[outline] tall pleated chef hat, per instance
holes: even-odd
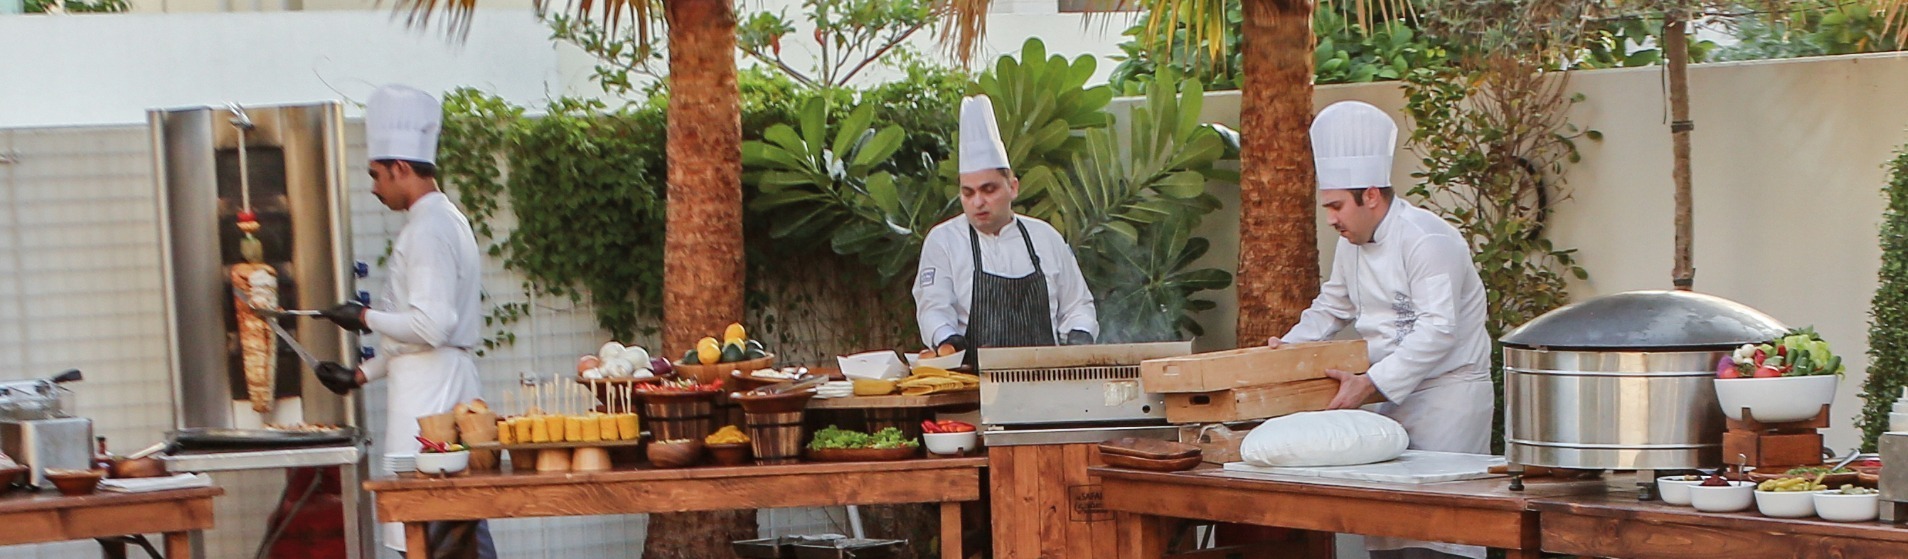
[[[365,123],[369,159],[373,161],[393,159],[434,164],[442,118],[442,108],[439,100],[425,92],[405,85],[391,84],[378,88],[367,101]]]
[[[1390,187],[1391,170],[1397,138],[1397,127],[1391,117],[1373,105],[1357,101],[1341,101],[1324,108],[1313,121],[1310,132],[1319,190],[1360,189],[1371,187]]]
[[[962,173],[1009,167],[1007,153],[999,132],[990,98],[985,95],[976,95],[963,99],[960,116],[959,140],[960,144],[958,171]]]

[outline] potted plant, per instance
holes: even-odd
[[[1744,409],[1757,421],[1768,423],[1803,421],[1813,418],[1834,400],[1839,379],[1846,370],[1841,357],[1833,354],[1828,345],[1811,327],[1791,330],[1778,340],[1761,344],[1746,344],[1719,360],[1715,385],[1725,415],[1732,419],[1744,420]]]

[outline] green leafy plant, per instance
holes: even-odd
[[[1714,50],[1709,59],[1721,61],[1753,60],[1890,51],[1899,50],[1898,42],[1890,35],[1886,15],[1879,6],[1867,1],[1847,2],[1827,0],[1818,0],[1811,2],[1801,2],[1779,18],[1763,14],[1736,17],[1733,33],[1738,42]]]
[[[62,12],[69,13],[118,13],[130,11],[130,3],[126,0],[98,0],[94,1],[80,0],[23,0],[24,13],[32,14]]]
[[[1048,56],[1044,42],[1030,37],[1022,46],[1019,58],[1004,56],[990,69],[979,76],[969,93],[984,93],[990,96],[1002,141],[1006,148],[1010,167],[1023,175],[1039,166],[1065,166],[1084,146],[1084,138],[1075,132],[1108,126],[1111,120],[1105,110],[1114,95],[1110,87],[1086,85],[1098,66],[1093,56],[1083,54],[1070,61],[1059,55]],[[1023,180],[1020,202],[1028,204],[1037,202],[1042,194],[1039,187],[1027,185]]]
[[[1889,181],[1884,187],[1887,203],[1878,234],[1882,253],[1878,287],[1871,299],[1867,354],[1869,362],[1863,388],[1864,408],[1856,423],[1862,430],[1864,451],[1875,452],[1880,434],[1888,430],[1892,404],[1902,396],[1904,387],[1908,387],[1908,146],[1896,151],[1894,159],[1888,163]]]
[[[1439,41],[1418,31],[1411,19],[1397,19],[1368,26],[1352,22],[1348,14],[1332,9],[1317,9],[1314,13],[1314,28],[1318,38],[1314,53],[1315,83],[1324,84],[1400,80],[1413,69],[1441,67],[1448,64],[1446,47]]]
[[[803,0],[804,15],[813,28],[812,43],[802,42],[815,58],[814,66],[806,70],[795,68],[783,57],[784,39],[797,29],[782,13],[757,12],[741,17],[737,27],[737,48],[748,56],[781,72],[805,86],[823,88],[847,86],[861,72],[903,46],[914,34],[929,28],[945,11],[944,6],[924,0]]]
[[[1072,247],[1097,301],[1103,342],[1156,341],[1182,339],[1182,334],[1201,335],[1204,329],[1187,314],[1212,308],[1213,302],[1193,298],[1197,292],[1230,286],[1231,275],[1219,269],[1191,269],[1191,264],[1209,249],[1209,241],[1191,236],[1201,217],[1219,208],[1219,201],[1204,190],[1207,180],[1238,181],[1236,173],[1215,168],[1216,161],[1235,157],[1214,127],[1198,122],[1204,92],[1197,81],[1160,80],[1148,84],[1147,102],[1132,109],[1123,134],[1128,141],[1124,153],[1112,129],[1092,129],[1085,131],[1085,148],[1061,171],[1041,166],[1028,173],[1021,184],[1046,183],[1049,196],[1027,212],[1056,226]]]
[[[1315,84],[1364,82],[1401,79],[1410,69],[1434,67],[1446,64],[1447,50],[1443,43],[1419,31],[1417,18],[1403,17],[1366,23],[1355,7],[1344,3],[1320,3],[1313,11],[1313,29],[1317,39],[1314,55]],[[1242,82],[1242,56],[1240,28],[1243,20],[1239,1],[1228,1],[1223,15],[1222,46],[1193,42],[1193,19],[1198,14],[1184,13],[1171,25],[1152,21],[1150,13],[1122,34],[1129,39],[1121,43],[1120,63],[1108,74],[1109,85],[1125,94],[1143,94],[1145,86],[1165,69],[1200,81],[1211,90],[1237,90]],[[1159,44],[1164,50],[1158,52],[1145,47]]]
[[[858,256],[884,278],[898,277],[917,257],[926,229],[949,213],[951,199],[942,188],[902,188],[893,174],[875,168],[895,155],[905,135],[899,126],[889,126],[879,131],[872,130],[874,107],[866,104],[853,111],[829,136],[825,101],[811,100],[799,114],[799,128],[776,124],[764,134],[765,140],[744,143],[745,180],[761,192],[751,203],[752,210],[775,216],[769,235],[802,244],[826,242],[839,254]]]

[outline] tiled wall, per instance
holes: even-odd
[[[157,215],[148,131],[142,127],[0,129],[0,162],[0,195],[0,381],[47,376],[72,367],[84,370],[87,380],[79,386],[78,413],[94,419],[99,434],[109,437],[115,451],[127,452],[161,439],[174,423],[166,346]],[[488,352],[478,360],[486,394],[497,404],[520,372],[559,373],[572,371],[575,356],[595,349],[608,336],[597,329],[591,309],[574,307],[567,299],[539,298],[530,317],[515,325],[516,344]],[[642,516],[501,520],[491,526],[503,558],[618,558],[639,556],[644,533]],[[283,471],[217,473],[214,480],[228,492],[215,503],[218,527],[204,537],[205,558],[248,558],[264,535],[265,521],[283,488]],[[387,210],[372,197],[364,163],[361,127],[348,126],[353,250],[360,259],[374,264],[360,288],[381,290],[384,272],[375,264],[403,223],[403,215]],[[763,533],[847,532],[845,516],[838,508],[762,511]],[[47,559],[96,556],[91,542],[0,548],[0,559]],[[488,261],[484,280],[490,304],[525,300],[520,277]],[[365,391],[370,426],[380,430],[384,420],[385,386],[376,383]]]

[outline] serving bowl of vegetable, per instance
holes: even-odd
[[[1817,514],[1824,520],[1840,522],[1864,522],[1874,520],[1879,515],[1879,491],[1850,485],[1845,485],[1840,488],[1812,493],[1812,503]]]
[[[918,439],[907,438],[898,428],[888,427],[872,434],[842,429],[832,425],[827,428],[817,431],[806,448],[805,456],[810,460],[826,462],[853,461],[885,461],[912,458],[919,452],[920,443]]]
[[[1782,338],[1771,343],[1744,345],[1719,361],[1714,385],[1724,414],[1732,420],[1745,420],[1745,411],[1758,422],[1775,423],[1803,421],[1816,417],[1833,401],[1841,375],[1846,371],[1841,357],[1833,354],[1826,343],[1810,328],[1801,328],[1789,332]]]

